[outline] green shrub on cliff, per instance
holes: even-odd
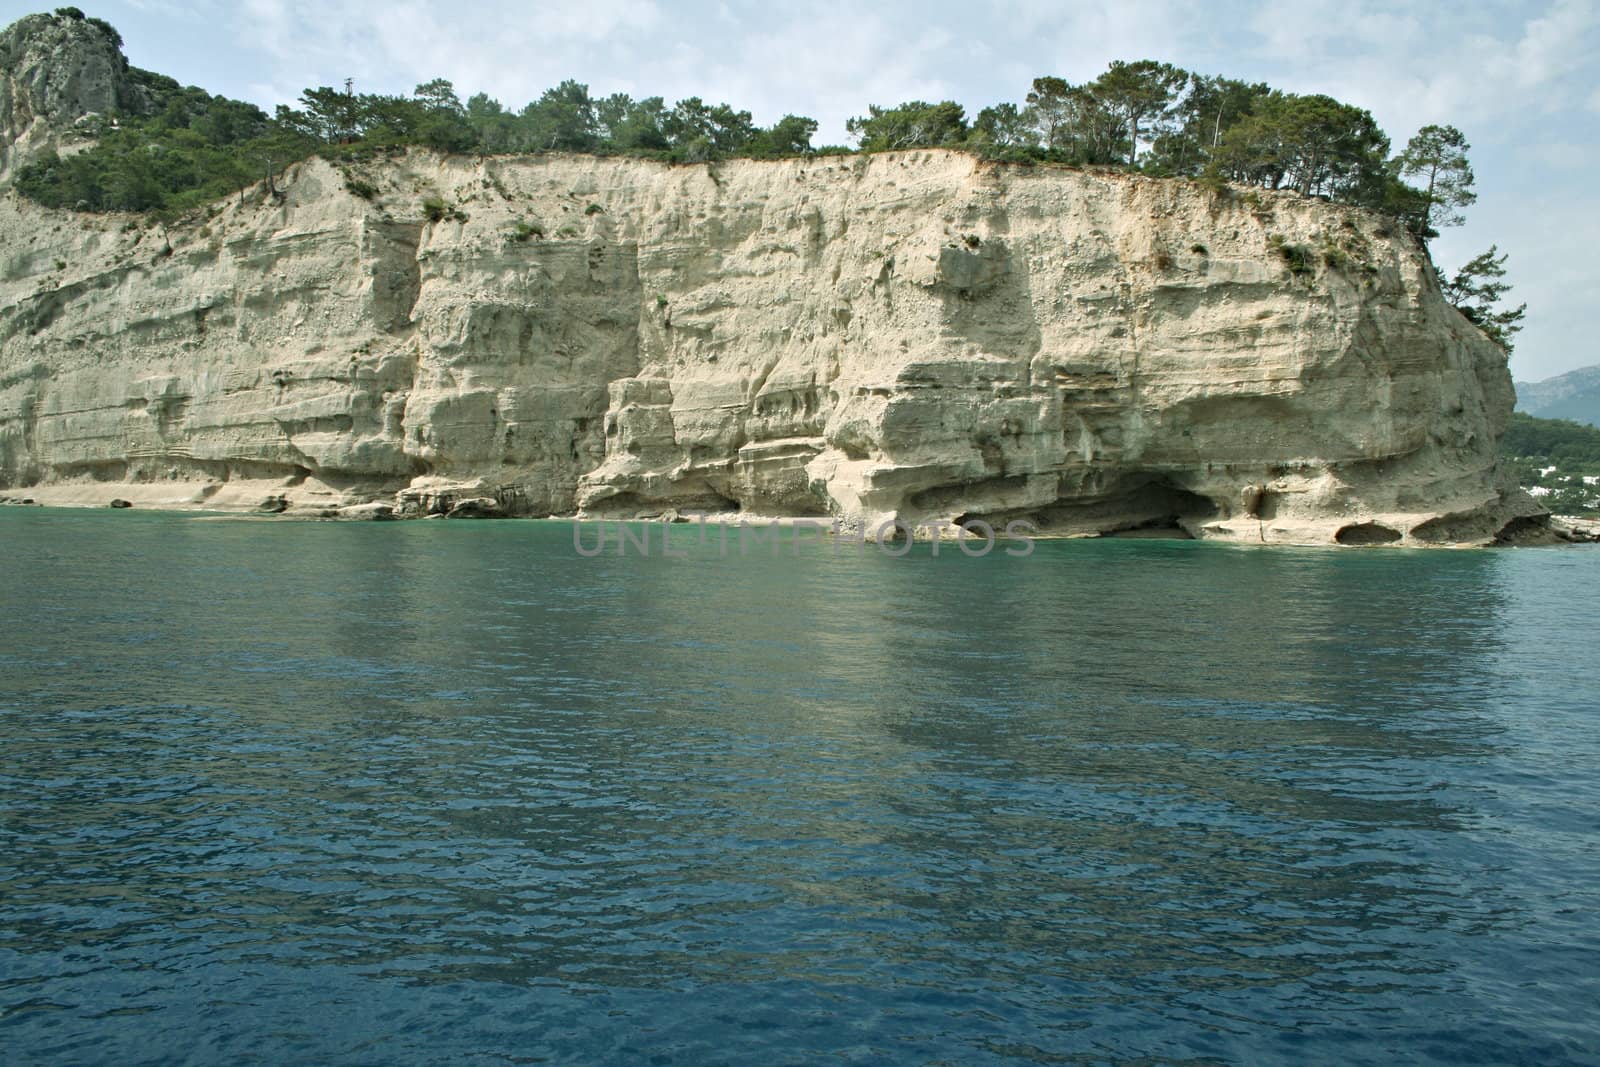
[[[458,208],[453,206],[438,196],[428,196],[422,200],[421,205],[424,216],[431,222],[436,223],[447,220],[462,222],[468,221],[468,216]]]

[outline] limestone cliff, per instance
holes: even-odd
[[[1444,302],[1421,249],[1378,217],[1291,194],[1213,193],[1188,183],[1066,169],[997,166],[943,150],[883,155],[685,167],[597,158],[445,159],[421,152],[363,167],[370,200],[350,192],[346,175],[320,160],[291,169],[275,197],[258,189],[170,230],[144,220],[46,211],[6,193],[0,212],[0,486],[39,498],[323,510],[379,500],[434,511],[475,496],[511,514],[634,517],[697,509],[767,515],[834,515],[854,521],[1029,518],[1047,532],[1095,533],[1156,526],[1245,542],[1483,542],[1536,506],[1500,481],[1493,449],[1514,402],[1504,354]]]

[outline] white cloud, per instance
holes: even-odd
[[[458,5],[434,0],[358,0],[329,6],[298,0],[245,0],[220,15],[239,40],[251,42],[270,64],[270,83],[280,98],[297,96],[300,87],[338,83],[351,76],[368,91],[405,92],[420,82],[441,76],[454,81],[464,94],[484,90],[518,107],[566,76],[600,80],[584,65],[627,69],[665,24],[663,13],[654,0],[591,0],[581,5],[552,5],[536,8],[503,0]],[[670,33],[659,45],[670,51],[673,45]]]

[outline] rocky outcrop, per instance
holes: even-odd
[[[1571,516],[1554,516],[1548,524],[1548,528],[1557,540],[1578,544],[1600,544],[1600,520]]]
[[[59,151],[85,142],[82,135],[95,120],[144,110],[148,96],[122,54],[120,38],[108,24],[70,13],[29,15],[0,32],[0,180],[45,151]]]
[[[912,153],[688,166],[580,157],[445,159],[420,151],[344,173],[321,161],[292,168],[273,197],[258,188],[171,229],[140,219],[47,212],[8,193],[0,208],[0,486],[48,501],[260,509],[280,500],[290,513],[386,504],[395,512],[632,517],[698,510],[759,515],[833,515],[853,523],[1028,519],[1045,532],[1084,535],[1152,528],[1245,542],[1482,544],[1538,507],[1502,479],[1493,455],[1514,399],[1503,353],[1443,301],[1423,252],[1378,216],[1287,193],[1211,192],[1189,183],[1058,168],[990,165],[956,152]]]

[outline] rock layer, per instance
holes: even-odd
[[[54,499],[326,510],[385,502],[401,512],[448,511],[469,500],[480,513],[641,517],[696,510],[759,515],[831,515],[862,524],[1028,519],[1046,533],[1091,534],[1153,528],[1255,543],[1481,543],[1538,509],[1496,469],[1495,446],[1514,401],[1504,353],[1444,302],[1422,249],[1378,216],[1312,199],[1081,170],[986,164],[959,152],[917,152],[691,166],[581,157],[446,160],[422,151],[344,172],[317,160],[181,226],[46,211],[8,194],[0,208],[0,487]]]

